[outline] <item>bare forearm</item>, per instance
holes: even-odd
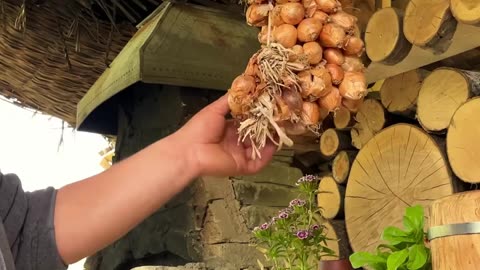
[[[56,239],[60,254],[66,263],[72,263],[101,249],[122,236],[163,205],[176,194],[185,188],[196,175],[197,171],[194,164],[189,159],[186,149],[171,136],[154,144],[126,160],[115,165],[110,169],[96,176],[64,187],[58,192],[55,210]]]

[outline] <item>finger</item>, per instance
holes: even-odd
[[[225,115],[230,112],[230,109],[228,103],[228,91],[227,93],[215,101],[210,104],[204,109],[209,110],[221,115]]]

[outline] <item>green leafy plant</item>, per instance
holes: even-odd
[[[420,205],[406,208],[406,213],[403,219],[404,230],[391,226],[384,229],[381,239],[389,243],[387,244],[382,244],[377,247],[375,254],[367,252],[356,252],[350,256],[350,261],[355,269],[364,266],[368,266],[372,269],[377,270],[432,270],[430,250],[425,244],[426,235],[424,231],[424,210]]]
[[[324,256],[328,255],[333,256],[334,252],[327,247],[326,243],[327,237],[320,210],[315,203],[315,198],[318,186],[318,178],[310,174],[299,179],[296,184],[299,191],[299,198],[291,201],[288,207],[280,211],[278,215],[274,217],[269,221],[254,229],[253,233],[255,237],[257,248],[264,253],[268,260],[273,263],[273,269],[280,270],[292,269],[299,270],[306,270],[317,269],[319,260]]]

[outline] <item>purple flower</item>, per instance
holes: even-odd
[[[320,228],[320,226],[316,224],[315,224],[311,226],[311,230],[314,231],[321,229]]]
[[[302,183],[309,183],[313,182],[317,180],[317,177],[313,175],[306,175],[302,177],[298,180],[297,181],[296,185],[298,186],[299,185]]]
[[[306,203],[306,201],[301,199],[295,199],[293,200],[289,203],[290,208],[291,207],[298,206],[304,206]]]
[[[297,232],[296,235],[299,239],[304,239],[308,238],[309,234],[309,232],[305,230],[301,230]]]
[[[270,226],[270,224],[269,223],[265,223],[261,225],[260,228],[262,230],[267,230]]]
[[[278,216],[279,219],[284,219],[288,218],[289,214],[286,212],[280,212],[280,214]]]

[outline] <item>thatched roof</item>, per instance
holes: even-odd
[[[62,119],[74,126],[75,122],[76,106],[79,101],[111,62],[136,31],[135,26],[159,5],[161,1],[151,0],[118,0],[114,1],[100,0],[38,0],[25,2],[12,0],[2,0],[0,6],[0,94],[10,99],[13,103],[39,111]],[[231,0],[223,2],[213,2],[209,0],[195,0],[195,2],[241,13],[241,6],[229,5]]]

